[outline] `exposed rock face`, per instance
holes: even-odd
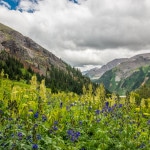
[[[118,64],[117,71],[118,69],[117,74],[120,78],[127,78],[129,76],[139,68],[146,65],[150,65],[150,53],[145,54],[137,55],[128,59],[128,61],[124,62],[119,65]]]
[[[51,65],[53,65],[58,68],[64,70],[66,70],[66,65],[62,60],[58,58],[50,52],[43,48],[39,45],[29,38],[24,36],[18,32],[2,24],[0,24],[0,51],[4,50],[8,52],[9,54],[18,59],[24,64],[27,66],[29,66],[34,70],[39,73],[45,75],[46,73],[46,69],[51,67]]]

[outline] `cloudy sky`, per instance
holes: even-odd
[[[42,46],[61,58],[65,61],[73,66],[78,67],[82,69],[86,69],[90,67],[103,65],[112,60],[116,58],[125,57],[130,57],[137,54],[142,53],[146,53],[150,52],[150,0],[0,0],[0,22],[13,28],[22,33],[22,34],[31,38]]]

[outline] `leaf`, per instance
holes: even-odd
[[[50,137],[46,136],[44,139],[45,144],[47,145],[52,144],[52,139]]]

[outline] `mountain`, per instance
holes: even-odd
[[[127,61],[129,59],[125,58],[121,58],[119,59],[115,59],[109,62],[105,65],[104,65],[100,68],[94,68],[90,70],[83,72],[84,75],[88,77],[92,80],[96,80],[100,78],[106,71],[110,70],[118,65],[123,62]]]
[[[12,56],[20,60],[23,64],[31,67],[34,71],[39,73],[40,74],[46,75],[46,69],[50,67],[53,65],[58,68],[63,69],[61,70],[66,70],[66,65],[62,60],[58,58],[50,52],[46,50],[29,38],[24,36],[18,32],[8,27],[1,24],[0,25],[0,51],[4,50],[10,54]]]
[[[23,72],[28,72],[29,74],[28,75],[32,74],[32,72],[35,73],[43,78],[46,78],[46,84],[55,91],[59,90],[72,91],[77,93],[81,93],[82,91],[83,84],[87,84],[91,81],[87,78],[83,77],[80,71],[72,67],[53,54],[36,43],[31,39],[22,35],[22,34],[0,23],[0,56],[1,60],[0,65],[1,63],[0,69],[4,68],[9,72],[5,72],[11,76],[10,69],[11,70],[15,69],[17,73],[18,72],[19,72],[16,67],[12,66],[12,64],[13,64],[20,66],[19,71],[20,69],[23,75]],[[28,71],[22,71],[24,67]],[[18,65],[20,62],[23,66],[21,69],[21,65]],[[24,76],[19,76],[19,78],[24,78]]]
[[[150,53],[145,53],[147,54],[140,54],[130,58],[123,62],[122,62],[113,68],[107,71],[97,80],[95,82],[99,83],[103,83],[108,90],[112,92],[116,92],[120,94],[121,96],[122,94],[124,95],[127,91],[131,92],[130,91],[137,89],[143,85],[149,83],[150,81]]]

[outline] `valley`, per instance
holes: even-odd
[[[150,146],[150,53],[142,54],[129,58],[124,58],[116,59],[103,66],[99,69],[93,69],[89,71],[83,76],[80,70],[76,69],[36,43],[31,39],[12,29],[0,23],[0,123],[0,149],[21,150],[102,150],[111,150],[141,149],[148,150]]]

